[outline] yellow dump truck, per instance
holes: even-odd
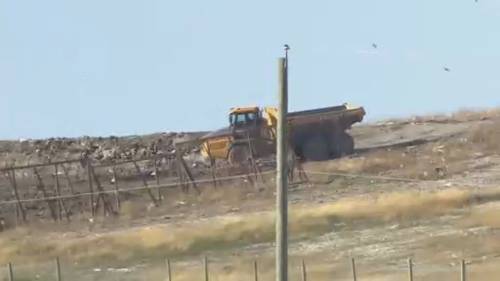
[[[354,153],[354,142],[352,137],[346,132],[354,123],[361,122],[365,114],[365,110],[361,107],[355,107],[345,104],[343,105],[288,113],[287,118],[290,150],[303,159],[315,161],[330,159]],[[201,146],[201,152],[206,158],[228,160],[232,163],[240,163],[247,160],[250,155],[257,158],[267,156],[275,152],[276,143],[277,109],[272,107],[259,108],[255,106],[241,107],[232,108],[229,113],[229,126],[202,136],[200,140]]]

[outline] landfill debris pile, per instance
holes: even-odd
[[[107,163],[116,161],[140,159],[146,158],[154,155],[171,154],[175,151],[175,142],[189,140],[197,137],[204,133],[181,133],[169,132],[140,136],[134,136],[118,137],[114,136],[106,137],[92,137],[86,136],[78,138],[52,138],[39,140],[25,139],[21,139],[17,141],[0,141],[0,157],[2,166],[23,165],[38,163],[48,163],[61,160],[80,159],[87,158],[100,163]]]

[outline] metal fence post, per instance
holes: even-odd
[[[203,262],[204,266],[205,280],[205,281],[209,281],[208,263],[208,259],[207,256],[205,256]]]
[[[56,257],[55,261],[56,267],[56,280],[58,281],[62,281],[61,269],[60,265],[60,261],[59,257]]]
[[[408,258],[408,267],[409,281],[413,281],[413,263],[411,258]]]
[[[166,280],[171,281],[172,281],[171,268],[170,259],[167,258],[166,260],[167,274],[168,279]]]
[[[304,260],[302,260],[302,281],[307,281],[307,274],[306,265]]]
[[[13,272],[12,263],[9,262],[8,265],[8,280],[10,281],[14,281],[14,277]]]
[[[466,267],[465,260],[462,260],[461,263],[461,281],[466,281]]]
[[[356,268],[355,260],[353,257],[351,260],[351,266],[353,278],[354,281],[357,281],[357,277]]]
[[[255,279],[253,280],[258,281],[258,267],[257,260],[254,260],[254,275]]]

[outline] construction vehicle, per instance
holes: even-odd
[[[306,160],[317,161],[340,157],[354,153],[354,142],[352,137],[346,132],[354,123],[361,122],[365,114],[364,108],[343,105],[288,113],[287,118],[288,127],[289,151],[294,152],[296,156]],[[278,110],[273,107],[260,108],[256,106],[231,108],[229,115],[229,126],[203,136],[199,139],[202,155],[210,159],[224,159],[233,164],[245,162],[249,157],[258,158],[265,157],[275,153],[276,145],[276,133],[278,117]]]

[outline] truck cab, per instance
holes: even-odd
[[[229,114],[229,127],[231,131],[231,135],[233,140],[230,148],[228,152],[230,158],[235,158],[230,162],[237,162],[251,154],[256,157],[260,157],[262,153],[269,154],[274,148],[274,140],[271,131],[272,129],[263,115],[261,109],[256,106],[252,106],[248,107],[239,107],[231,108]],[[251,148],[252,151],[247,151]]]
[[[234,139],[249,139],[259,138],[262,130],[262,124],[264,124],[262,117],[261,110],[255,106],[250,107],[241,107],[231,108],[229,115],[229,126],[231,130]]]
[[[260,108],[256,106],[250,106],[246,107],[235,107],[230,109],[228,118],[229,126],[225,128],[215,131],[206,135],[202,138],[203,143],[201,153],[202,151],[203,156],[208,157],[227,159],[236,161],[236,157],[240,161],[248,156],[249,142],[250,141],[252,145],[256,145],[262,138],[265,134],[262,133],[265,129],[262,114]]]
[[[229,123],[232,128],[246,127],[258,124],[262,118],[259,107],[237,107],[230,109],[229,118]]]

